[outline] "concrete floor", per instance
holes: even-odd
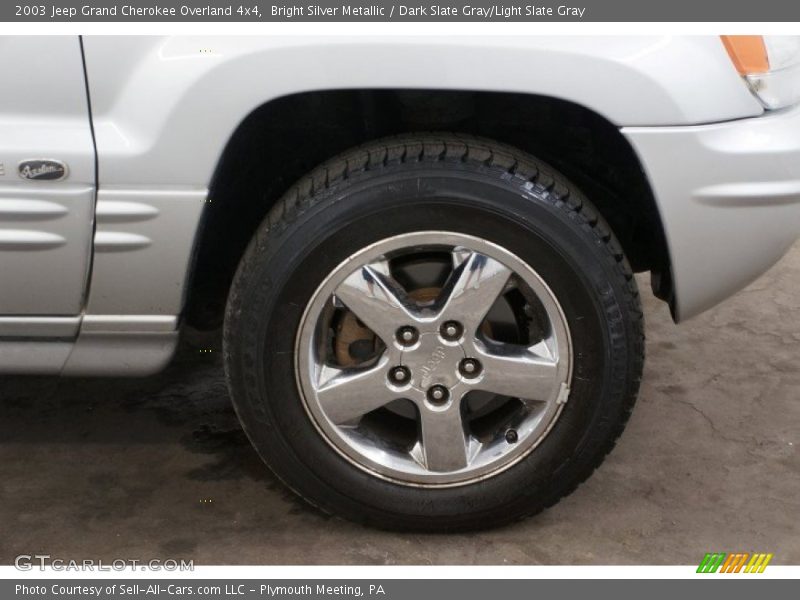
[[[504,529],[465,535],[400,535],[365,529],[316,512],[294,498],[267,472],[248,444],[229,405],[218,353],[200,353],[201,339],[185,339],[177,358],[164,374],[141,380],[90,380],[19,377],[2,379],[0,392],[0,563],[9,564],[17,554],[45,553],[64,558],[193,558],[197,564],[397,564],[697,564],[706,551],[775,552],[774,564],[800,564],[800,244],[776,268],[726,304],[679,327],[672,325],[666,306],[650,297],[647,279],[640,282],[646,302],[648,355],[642,392],[631,422],[612,455],[580,490],[540,516]]]

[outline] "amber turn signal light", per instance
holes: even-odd
[[[764,42],[763,36],[747,35],[722,35],[721,39],[737,71],[742,75],[749,75],[768,72],[770,68],[769,60],[766,46]]]

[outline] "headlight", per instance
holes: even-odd
[[[779,109],[797,103],[800,99],[800,36],[721,36],[724,45],[734,65],[752,91],[767,110]]]

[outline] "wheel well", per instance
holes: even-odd
[[[383,136],[416,131],[451,131],[483,136],[518,147],[551,164],[581,188],[607,220],[620,241],[635,271],[653,270],[654,291],[664,299],[670,294],[668,252],[655,201],[636,155],[617,127],[602,117],[578,105],[549,97],[509,93],[427,90],[334,90],[302,93],[279,98],[260,106],[244,119],[227,144],[211,182],[209,197],[198,244],[187,302],[186,319],[195,327],[210,328],[220,325],[227,293],[239,260],[253,233],[271,207],[293,183],[320,163],[349,148]]]

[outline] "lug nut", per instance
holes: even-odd
[[[507,443],[512,444],[516,443],[518,440],[518,434],[516,430],[514,429],[510,429],[506,431],[505,436]]]
[[[414,327],[408,326],[404,326],[397,330],[396,334],[396,338],[399,343],[404,346],[413,346],[419,339],[419,332]]]
[[[397,384],[403,384],[407,383],[410,379],[410,371],[406,367],[400,366],[392,368],[389,372],[389,379],[392,383]]]
[[[445,386],[439,385],[434,385],[429,388],[427,392],[427,397],[429,401],[433,404],[441,405],[447,402],[449,398],[449,390]]]
[[[471,358],[466,358],[461,361],[459,365],[459,373],[466,378],[475,378],[480,374],[482,367],[479,361],[475,359]]]
[[[440,329],[441,336],[446,340],[451,341],[455,341],[461,338],[463,331],[462,325],[456,321],[448,321],[443,323]]]

